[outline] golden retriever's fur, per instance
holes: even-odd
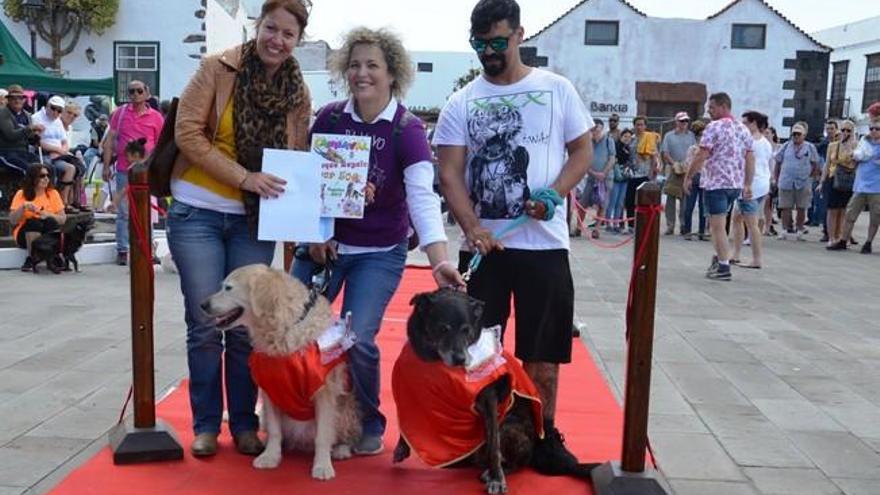
[[[205,312],[216,318],[218,328],[223,330],[242,325],[248,329],[255,351],[274,356],[286,356],[311,344],[332,324],[333,315],[326,298],[318,297],[313,304],[309,304],[309,292],[303,284],[283,272],[261,265],[249,265],[235,270],[224,281],[220,291],[207,299],[202,305]],[[314,396],[316,420],[307,422],[297,421],[287,416],[273,404],[268,395],[261,391],[267,438],[265,451],[253,461],[253,466],[262,469],[275,468],[281,463],[282,445],[289,450],[314,451],[312,474],[314,478],[323,480],[332,479],[336,475],[331,460],[351,457],[351,446],[360,436],[360,417],[353,394],[348,389],[348,366],[344,363],[333,369],[324,385]]]

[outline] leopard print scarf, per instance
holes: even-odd
[[[264,66],[256,51],[256,41],[252,40],[243,45],[241,62],[235,85],[233,117],[237,161],[248,170],[256,172],[261,171],[264,148],[286,149],[288,142],[287,114],[295,108],[304,103],[304,83],[298,62],[292,56],[285,61],[269,81]],[[252,233],[256,234],[257,221],[259,214],[259,195],[244,190],[243,197],[246,217]]]

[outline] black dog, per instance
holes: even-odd
[[[48,269],[56,274],[61,273],[61,267],[58,259],[60,242],[60,234],[57,232],[50,232],[42,235],[32,242],[30,254],[33,264],[33,273],[38,274],[37,264],[45,261]]]
[[[76,223],[72,229],[62,235],[61,250],[61,258],[62,266],[64,271],[69,271],[72,263],[75,272],[79,272],[76,254],[82,247],[86,239],[88,233],[94,226],[94,220],[90,215],[87,220],[83,220]]]
[[[507,491],[505,473],[529,466],[546,475],[568,475],[589,479],[594,464],[580,464],[568,466],[551,466],[534,458],[533,453],[538,437],[533,416],[532,402],[516,395],[511,409],[499,425],[498,408],[511,394],[511,381],[507,374],[481,389],[473,406],[482,418],[486,438],[482,447],[472,455],[456,464],[476,466],[484,469],[481,477],[488,493],[503,493]],[[466,366],[468,348],[479,340],[482,330],[481,320],[483,303],[461,292],[450,289],[441,289],[435,292],[416,295],[410,303],[416,307],[408,320],[407,329],[409,343],[418,359],[427,362],[441,361],[448,366],[456,367]],[[394,451],[394,462],[400,462],[410,455],[410,445],[401,437]]]

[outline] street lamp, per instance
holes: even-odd
[[[36,42],[37,32],[36,25],[39,21],[39,16],[45,9],[45,4],[44,0],[24,0],[22,3],[22,7],[25,13],[30,33],[31,49],[31,57],[36,60]]]

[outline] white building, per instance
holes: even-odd
[[[252,31],[252,21],[248,18],[258,16],[260,0],[176,0],[172,1],[120,0],[115,23],[101,35],[83,32],[73,52],[61,59],[61,68],[64,74],[73,78],[104,78],[112,76],[116,77],[117,101],[125,101],[127,84],[131,79],[140,79],[147,83],[158,98],[167,99],[179,95],[197,68],[201,57],[207,53],[213,53],[242,42]],[[30,34],[26,23],[11,22],[0,9],[0,19],[25,50],[30,50]],[[50,57],[51,47],[37,36],[37,57]]]
[[[816,32],[812,35],[835,50],[831,53],[831,75],[828,87],[828,117],[851,118],[862,124],[866,123],[865,111],[869,105],[880,100],[880,28],[880,16],[878,16]]]
[[[533,65],[544,66],[567,77],[573,82],[593,114],[604,117],[613,112],[630,119],[637,115],[646,115],[659,121],[669,119],[679,110],[702,116],[708,94],[721,91],[730,93],[737,114],[752,109],[768,113],[772,124],[785,136],[795,120],[809,121],[812,131],[821,133],[827,83],[827,64],[829,48],[816,41],[762,0],[738,0],[706,19],[672,19],[648,17],[623,0],[583,0],[525,42],[525,59]]]

